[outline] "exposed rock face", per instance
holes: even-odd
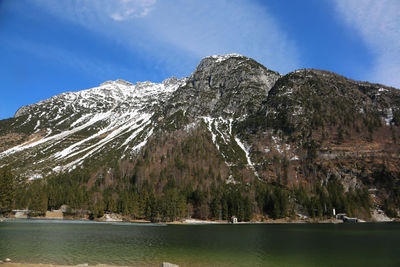
[[[373,209],[372,216],[372,221],[379,222],[388,222],[393,221],[392,219],[385,215],[383,211],[381,210],[379,210],[375,209],[374,211]]]
[[[252,59],[239,55],[234,54],[223,56],[212,56],[204,58],[199,64],[196,69],[187,80],[186,85],[178,89],[169,102],[174,105],[184,110],[187,115],[191,117],[205,116],[237,118],[244,116],[256,111],[260,106],[262,101],[280,76],[279,73],[269,70]]]
[[[17,110],[14,116],[16,118],[20,116],[22,116],[28,113],[29,111],[29,106],[23,106]]]

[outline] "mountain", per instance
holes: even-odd
[[[2,121],[1,130],[1,136],[2,151],[0,157],[2,161],[12,165],[21,174],[32,179],[49,173],[53,171],[61,171],[75,168],[81,165],[85,159],[96,156],[112,148],[119,151],[121,155],[127,154],[132,155],[144,145],[147,137],[151,135],[153,122],[152,117],[157,109],[168,99],[177,88],[185,83],[185,79],[179,80],[175,78],[170,78],[159,84],[145,82],[134,85],[128,82],[120,80],[106,82],[97,87],[82,91],[65,93],[35,104],[21,107],[12,119]]]
[[[96,191],[102,196],[109,191],[114,202],[120,200],[119,187],[134,184],[138,188],[149,183],[155,195],[166,195],[165,190],[171,186],[180,190],[189,187],[192,193],[197,190],[206,191],[204,203],[195,208],[197,217],[208,217],[216,199],[211,190],[226,185],[243,187],[244,205],[248,205],[255,214],[264,215],[275,208],[260,201],[259,184],[269,186],[264,196],[273,204],[273,197],[286,198],[292,213],[314,215],[314,209],[321,216],[327,215],[330,209],[335,207],[354,214],[355,207],[351,208],[345,200],[334,199],[334,195],[343,196],[375,213],[382,208],[389,215],[396,216],[400,205],[400,167],[399,163],[400,117],[400,91],[387,86],[352,80],[331,72],[311,69],[302,69],[283,75],[268,69],[254,60],[238,54],[205,57],[190,76],[182,79],[170,78],[161,83],[141,82],[134,84],[120,80],[106,82],[97,87],[81,91],[64,93],[32,105],[20,107],[13,118],[0,121],[0,167],[9,166],[19,179],[31,181],[77,173],[87,178],[79,180],[80,187],[84,186],[86,191]],[[198,205],[189,201],[193,196],[186,196],[186,204]],[[368,217],[365,213],[355,215]]]

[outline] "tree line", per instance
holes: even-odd
[[[250,183],[218,183],[214,181],[208,187],[203,187],[190,183],[183,185],[178,185],[174,177],[169,176],[161,191],[157,191],[155,186],[147,180],[138,185],[132,177],[129,183],[121,183],[107,187],[101,182],[91,188],[87,187],[88,174],[79,170],[27,182],[17,182],[9,168],[1,168],[0,173],[0,207],[2,213],[9,212],[13,209],[23,209],[27,208],[32,211],[34,215],[42,215],[48,210],[56,209],[65,204],[71,208],[67,211],[72,215],[78,213],[89,214],[92,219],[103,216],[105,212],[119,213],[133,219],[144,219],[156,222],[181,220],[189,217],[193,218],[215,220],[228,220],[234,215],[241,221],[250,221],[255,218],[259,219],[264,218],[278,219],[283,218],[295,218],[299,213],[314,218],[331,217],[333,207],[338,212],[344,212],[351,216],[368,216],[371,205],[368,189],[359,189],[346,192],[338,179],[332,178],[325,184],[320,184],[288,188],[276,183],[269,183],[257,181]]]

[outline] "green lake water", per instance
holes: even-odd
[[[0,223],[0,259],[10,258],[15,262],[60,264],[74,265],[87,263],[93,265],[99,264],[156,266],[165,261],[185,266],[400,266],[400,224],[393,223],[377,224],[244,224],[232,225],[164,225],[117,223],[103,223],[72,221],[12,220]]]

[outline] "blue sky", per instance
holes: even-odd
[[[171,76],[182,77],[190,75],[200,60],[207,55],[237,53],[252,57],[267,67],[285,74],[298,68],[314,68],[330,70],[354,79],[383,83],[400,88],[400,9],[400,0],[263,0],[110,0],[0,0],[0,119],[11,117],[20,106],[34,103],[66,91],[74,91],[94,87],[107,80],[124,79],[132,82],[149,80],[159,82]]]

